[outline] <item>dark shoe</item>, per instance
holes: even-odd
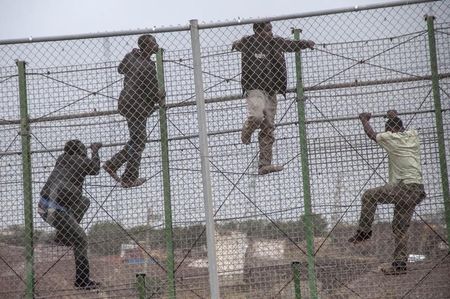
[[[130,188],[139,186],[146,182],[148,180],[145,178],[139,178],[133,181],[123,180],[121,182],[121,186],[124,188]]]
[[[381,272],[382,271],[384,275],[399,275],[406,274],[407,270],[406,263],[404,262],[393,262],[391,266],[386,268],[381,268]]]
[[[100,283],[89,279],[81,281],[75,281],[74,285],[76,289],[91,290],[98,289],[101,285]]]
[[[258,174],[261,175],[269,174],[269,173],[282,171],[284,167],[280,165],[267,165],[263,166],[260,166],[258,170]]]
[[[372,235],[372,231],[366,232],[359,230],[357,230],[356,234],[349,239],[348,238],[348,242],[356,244],[364,241],[370,239]]]

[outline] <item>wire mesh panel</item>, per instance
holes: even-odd
[[[204,78],[206,92],[222,93],[223,101],[208,111],[208,123],[211,133],[218,127],[225,127],[227,133],[233,134],[232,142],[218,134],[210,135],[211,164],[224,168],[212,176],[215,195],[218,250],[224,255],[222,268],[219,257],[218,270],[223,292],[231,297],[245,296],[264,297],[295,297],[291,265],[293,261],[301,261],[301,292],[303,296],[315,296],[308,266],[313,258],[316,279],[315,286],[319,297],[358,297],[423,296],[437,279],[439,287],[435,288],[437,296],[445,297],[449,270],[445,263],[447,251],[445,225],[441,216],[444,212],[438,167],[439,163],[430,71],[427,30],[423,14],[439,10],[434,6],[416,5],[301,19],[275,20],[270,23],[273,34],[293,40],[292,28],[302,28],[301,39],[315,41],[314,51],[302,50],[301,68],[305,94],[309,171],[309,186],[311,193],[312,215],[306,217],[300,158],[296,85],[296,64],[293,54],[285,53],[287,72],[287,93],[272,89],[266,81],[275,80],[264,72],[282,73],[282,68],[268,60],[273,69],[243,61],[251,50],[256,60],[276,52],[276,41],[270,39],[260,48],[254,44],[232,51],[233,42],[259,35],[253,24],[229,27],[207,28],[201,31]],[[394,210],[392,205],[379,205],[371,240],[358,245],[347,242],[355,234],[361,209],[361,197],[366,189],[386,184],[389,180],[387,152],[366,137],[357,117],[360,112],[369,111],[376,115],[374,127],[380,132],[384,131],[384,116],[389,108],[398,110],[407,130],[414,128],[421,134],[422,174],[427,196],[415,210],[410,225],[407,265],[411,278],[398,281],[386,276],[378,268],[390,269],[395,242],[391,226]],[[246,121],[256,114],[252,94],[255,89],[263,90],[262,98],[269,96],[260,112],[264,119],[270,117],[270,96],[277,93],[276,134],[271,163],[272,171],[284,170],[273,174],[261,175],[262,160],[260,151],[264,151],[264,122],[256,124],[252,139],[245,140]],[[303,228],[307,217],[313,227],[313,237],[310,241]],[[233,66],[216,63],[217,56],[228,56]],[[223,36],[229,47],[218,47],[214,36]],[[446,73],[446,67],[439,66],[440,75]],[[312,255],[308,250],[308,241],[313,245]],[[446,46],[441,45],[439,51],[445,52]],[[385,286],[382,290],[375,288],[381,284]],[[448,3],[440,3],[444,7],[448,10]],[[239,98],[238,102],[225,99]],[[429,271],[438,268],[441,272]]]
[[[22,169],[20,153],[21,153],[20,122],[16,121],[20,118],[19,114],[18,97],[18,79],[16,67],[5,67],[1,69],[1,77],[0,92],[2,100],[1,133],[1,150],[2,154],[0,157],[1,192],[2,198],[9,199],[2,201],[1,214],[1,237],[2,239],[0,247],[2,282],[2,296],[11,297],[17,292],[21,293],[25,290],[24,255],[24,242],[25,242],[23,225],[24,217],[23,210]]]
[[[444,298],[450,293],[450,262],[448,258],[448,185],[442,175],[449,157],[449,24],[450,1],[436,1],[423,3],[386,5],[377,8],[281,17],[265,20],[199,25],[201,75],[206,105],[209,175],[205,176],[202,162],[196,89],[190,27],[161,30],[16,43],[5,41],[0,44],[0,130],[2,203],[0,207],[0,298],[19,298],[31,293],[37,298],[210,298],[216,273],[222,298]],[[26,136],[30,137],[33,231],[27,221],[26,156]],[[215,248],[210,248],[204,189],[211,183]],[[434,15],[438,75],[433,77],[430,35],[424,15]],[[21,77],[26,77],[28,117],[20,117]],[[21,74],[14,60],[26,61],[26,71]],[[440,92],[442,109],[436,110],[436,89]],[[404,128],[396,129],[400,118]]]

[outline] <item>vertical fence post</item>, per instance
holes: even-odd
[[[295,53],[296,73],[296,85],[297,101],[299,137],[300,146],[303,187],[304,203],[304,218],[308,268],[308,278],[310,294],[311,298],[318,298],[317,291],[315,268],[314,235],[312,224],[312,213],[311,198],[309,173],[308,152],[307,143],[306,124],[305,109],[304,92],[302,78],[301,56],[300,52]],[[294,29],[293,31],[295,40],[299,40],[301,29]]]
[[[165,225],[165,235],[166,241],[167,259],[166,263],[167,267],[167,276],[168,282],[167,286],[168,298],[175,299],[176,295],[175,284],[175,274],[174,251],[173,237],[171,197],[169,161],[169,155],[168,132],[165,97],[160,101],[160,107],[159,111],[160,119],[161,148],[162,156],[162,171],[163,177],[164,199]],[[163,64],[163,49],[160,49],[157,54],[156,58],[157,71],[159,90],[165,91],[164,71]]]
[[[22,158],[23,180],[24,208],[25,241],[25,253],[26,261],[25,265],[26,281],[26,298],[34,298],[34,266],[33,229],[32,196],[32,183],[31,160],[30,131],[28,112],[26,77],[26,67],[24,61],[17,61],[19,86],[20,108],[21,128],[20,132],[22,143]]]
[[[439,80],[435,34],[434,27],[434,16],[426,16],[428,32],[428,36],[430,60],[432,79],[432,89],[434,101],[436,128],[438,139],[439,160],[440,164],[441,180],[445,213],[445,217],[447,229],[447,240],[450,241],[450,203],[449,180],[446,157],[445,141],[444,132],[442,113],[440,94]]]
[[[214,299],[218,299],[220,295],[219,289],[217,267],[215,236],[215,226],[213,216],[212,192],[210,172],[207,133],[207,122],[206,117],[203,84],[201,60],[200,42],[198,24],[198,20],[191,20],[190,22],[193,59],[194,75],[196,99],[199,130],[199,137],[202,177],[204,202],[205,206],[206,231],[208,258],[208,263],[210,290],[210,297]]]
[[[145,283],[146,279],[146,274],[144,273],[137,273],[136,276],[137,282],[137,286],[139,299],[145,299],[147,298],[146,291],[146,287]]]
[[[298,262],[292,262],[291,266],[292,268],[293,273],[294,289],[295,299],[301,299],[301,294],[300,275],[300,270],[299,272],[300,263]]]

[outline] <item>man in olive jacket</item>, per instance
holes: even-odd
[[[156,109],[155,107],[164,95],[159,89],[155,62],[151,60],[151,55],[157,53],[159,46],[152,35],[141,35],[138,40],[139,49],[134,49],[124,57],[118,68],[118,72],[124,75],[124,87],[119,97],[118,108],[119,113],[126,118],[129,132],[130,138],[126,145],[102,166],[111,176],[125,188],[139,186],[145,182],[145,178],[139,178],[139,170],[142,154],[145,148],[146,136],[147,119]],[[116,173],[119,168],[126,163],[126,168],[120,179]]]
[[[314,45],[314,41],[304,40],[295,41],[274,36],[272,32],[272,26],[270,22],[262,22],[253,24],[254,34],[243,38],[233,43],[232,49],[242,52],[241,65],[242,71],[241,80],[241,84],[246,97],[248,117],[243,126],[241,134],[241,139],[244,144],[250,144],[252,135],[255,130],[260,128],[258,140],[260,149],[258,174],[263,175],[273,172],[281,171],[284,166],[276,165],[272,165],[272,148],[275,140],[274,133],[274,123],[277,106],[277,94],[286,94],[287,86],[287,78],[286,61],[284,55],[285,52],[296,52],[308,48],[313,49]]]

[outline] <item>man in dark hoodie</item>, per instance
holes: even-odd
[[[88,198],[82,196],[82,191],[85,178],[88,175],[98,175],[100,170],[99,148],[103,147],[101,143],[95,143],[90,146],[93,155],[90,160],[87,155],[87,150],[84,144],[78,140],[70,140],[65,144],[64,153],[57,158],[56,164],[47,181],[41,191],[41,198],[38,205],[38,212],[44,220],[57,230],[57,234],[60,243],[73,247],[75,262],[75,278],[74,287],[82,289],[96,289],[100,284],[90,279],[90,271],[87,253],[87,236],[80,224],[83,217],[89,206],[90,202]]]
[[[155,38],[151,35],[141,35],[138,40],[139,49],[134,49],[126,55],[119,65],[118,70],[119,74],[124,74],[124,86],[119,98],[118,107],[119,113],[126,118],[129,132],[130,138],[126,145],[102,166],[111,176],[125,188],[135,187],[142,184],[147,180],[144,178],[139,178],[139,170],[142,154],[145,148],[147,119],[156,110],[156,106],[164,96],[163,91],[159,89],[155,62],[151,60],[151,56],[159,51],[159,46]],[[126,164],[125,170],[120,179],[116,172],[124,164]]]
[[[272,32],[272,26],[270,22],[262,22],[253,24],[253,28],[254,34],[243,38],[233,43],[232,49],[242,52],[241,66],[242,70],[241,83],[246,96],[248,115],[241,132],[241,139],[244,144],[250,144],[252,135],[255,130],[260,128],[259,137],[259,145],[260,149],[258,174],[263,175],[273,172],[281,171],[284,166],[276,165],[272,165],[272,148],[275,140],[274,133],[274,123],[277,106],[277,94],[281,94],[285,95],[287,88],[287,76],[286,63],[284,55],[285,52],[296,52],[308,48],[313,49],[315,44],[313,41],[303,40],[296,41],[274,36]]]

